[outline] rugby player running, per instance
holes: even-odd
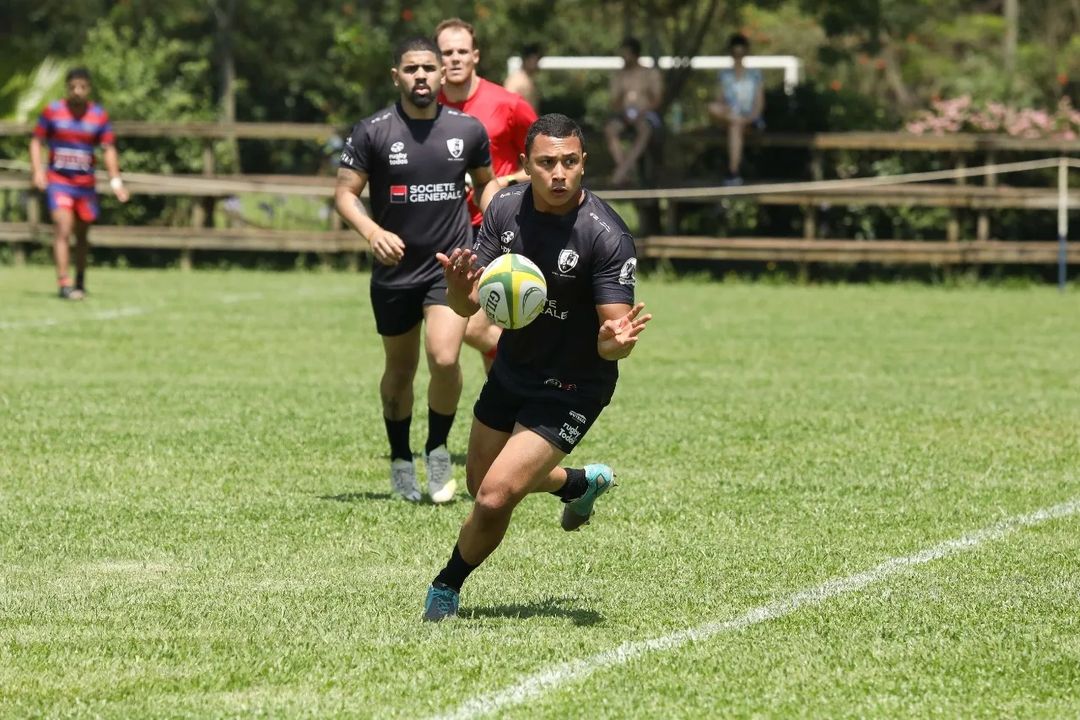
[[[563,501],[561,524],[564,530],[576,530],[591,519],[595,500],[613,484],[612,468],[599,463],[577,468],[560,467],[612,398],[618,375],[617,361],[630,355],[652,315],[642,314],[644,303],[635,303],[636,259],[634,241],[619,215],[581,185],[586,157],[581,129],[565,115],[551,114],[540,117],[528,130],[522,162],[532,182],[497,192],[486,212],[474,249],[457,249],[437,256],[444,269],[449,306],[464,318],[479,310],[476,285],[484,266],[505,252],[521,253],[539,266],[547,279],[548,299],[544,312],[527,327],[503,332],[492,369],[476,403],[466,463],[466,483],[475,500],[447,563],[428,589],[423,619],[436,622],[457,614],[462,583],[499,545],[508,528],[515,506],[531,493],[551,493]]]
[[[424,454],[429,495],[436,504],[452,500],[456,489],[447,442],[462,390],[459,356],[467,321],[448,307],[444,274],[434,255],[470,244],[472,235],[465,199],[465,176],[468,171],[475,187],[488,191],[480,198],[483,207],[498,188],[490,164],[489,141],[482,124],[473,117],[435,103],[444,74],[438,49],[429,38],[415,37],[403,41],[396,47],[391,75],[400,92],[399,102],[357,123],[346,143],[337,177],[335,200],[337,211],[369,243],[376,261],[369,290],[376,326],[384,346],[385,364],[380,386],[385,427],[390,447],[390,477],[392,492],[410,501],[421,501],[410,440],[414,380],[418,367],[422,325],[430,379],[428,387],[428,435]],[[371,215],[367,211],[359,196],[370,185]]]

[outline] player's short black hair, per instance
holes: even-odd
[[[538,56],[542,55],[542,49],[539,43],[529,43],[522,46],[521,53],[521,58],[527,58],[531,56]]]
[[[728,49],[730,50],[736,47],[741,47],[748,51],[750,43],[746,35],[739,32],[735,32],[729,37],[728,44]]]
[[[642,52],[642,45],[640,40],[636,37],[628,36],[621,41],[620,49],[628,49],[636,56],[640,57]]]
[[[412,51],[429,51],[435,54],[436,58],[441,61],[441,53],[438,47],[433,40],[424,36],[417,35],[403,39],[395,46],[393,60],[395,66],[400,65],[403,55]]]
[[[65,84],[75,79],[83,79],[91,83],[91,76],[89,70],[83,66],[78,66],[69,70],[66,74],[65,79]]]
[[[525,144],[525,156],[529,156],[535,138],[540,135],[556,138],[576,137],[580,140],[583,152],[585,143],[584,135],[579,125],[573,120],[565,115],[557,113],[551,113],[540,116],[530,127],[527,132]]]

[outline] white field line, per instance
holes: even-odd
[[[159,305],[151,307],[130,306],[101,310],[85,315],[27,320],[0,321],[0,330],[53,327],[63,324],[98,320],[103,321],[115,320],[147,314],[166,306]],[[222,304],[229,305],[264,300],[266,295],[262,292],[224,294],[216,300]],[[304,287],[293,294],[299,298],[346,295],[355,291],[350,288],[337,288],[322,291]]]
[[[1016,530],[1080,513],[1080,498],[1065,503],[1001,521],[993,525],[944,542],[909,556],[889,559],[870,569],[851,576],[830,580],[819,586],[798,592],[786,598],[757,607],[734,619],[713,622],[653,639],[627,642],[613,649],[589,657],[560,664],[526,677],[503,689],[475,697],[451,712],[435,717],[439,720],[472,720],[536,698],[565,684],[583,680],[601,669],[625,664],[647,653],[673,650],[691,642],[705,641],[717,635],[736,631],[790,614],[805,606],[818,604],[840,595],[860,590],[871,584],[890,577],[906,569],[973,549],[987,542],[999,539]]]

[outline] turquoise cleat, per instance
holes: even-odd
[[[596,499],[605,492],[614,484],[614,473],[609,466],[602,464],[591,464],[584,467],[588,488],[582,496],[566,504],[563,509],[561,521],[562,528],[567,531],[577,530],[589,521],[593,512],[593,505]]]
[[[459,603],[459,592],[444,584],[436,581],[429,588],[426,599],[423,620],[430,622],[438,622],[457,615]]]

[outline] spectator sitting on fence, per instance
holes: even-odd
[[[540,95],[535,80],[535,76],[539,68],[539,63],[542,56],[539,44],[532,43],[523,46],[521,56],[522,64],[520,68],[509,75],[504,82],[504,88],[523,97],[531,106],[539,112]]]
[[[654,68],[646,68],[640,64],[641,44],[637,38],[629,37],[621,43],[620,52],[624,60],[624,67],[615,73],[611,82],[611,106],[614,113],[605,127],[605,138],[615,166],[610,182],[617,186],[625,184],[648,146],[653,136],[663,126],[658,110],[661,103],[663,88],[660,72]],[[628,151],[623,148],[622,134],[628,130],[633,130],[633,141]]]
[[[742,33],[735,33],[729,40],[728,47],[734,62],[733,68],[719,72],[718,99],[708,105],[709,114],[722,125],[727,127],[728,135],[728,172],[723,185],[742,185],[740,169],[745,135],[749,129],[763,129],[764,85],[761,70],[744,67],[744,59],[750,48],[748,39]]]

